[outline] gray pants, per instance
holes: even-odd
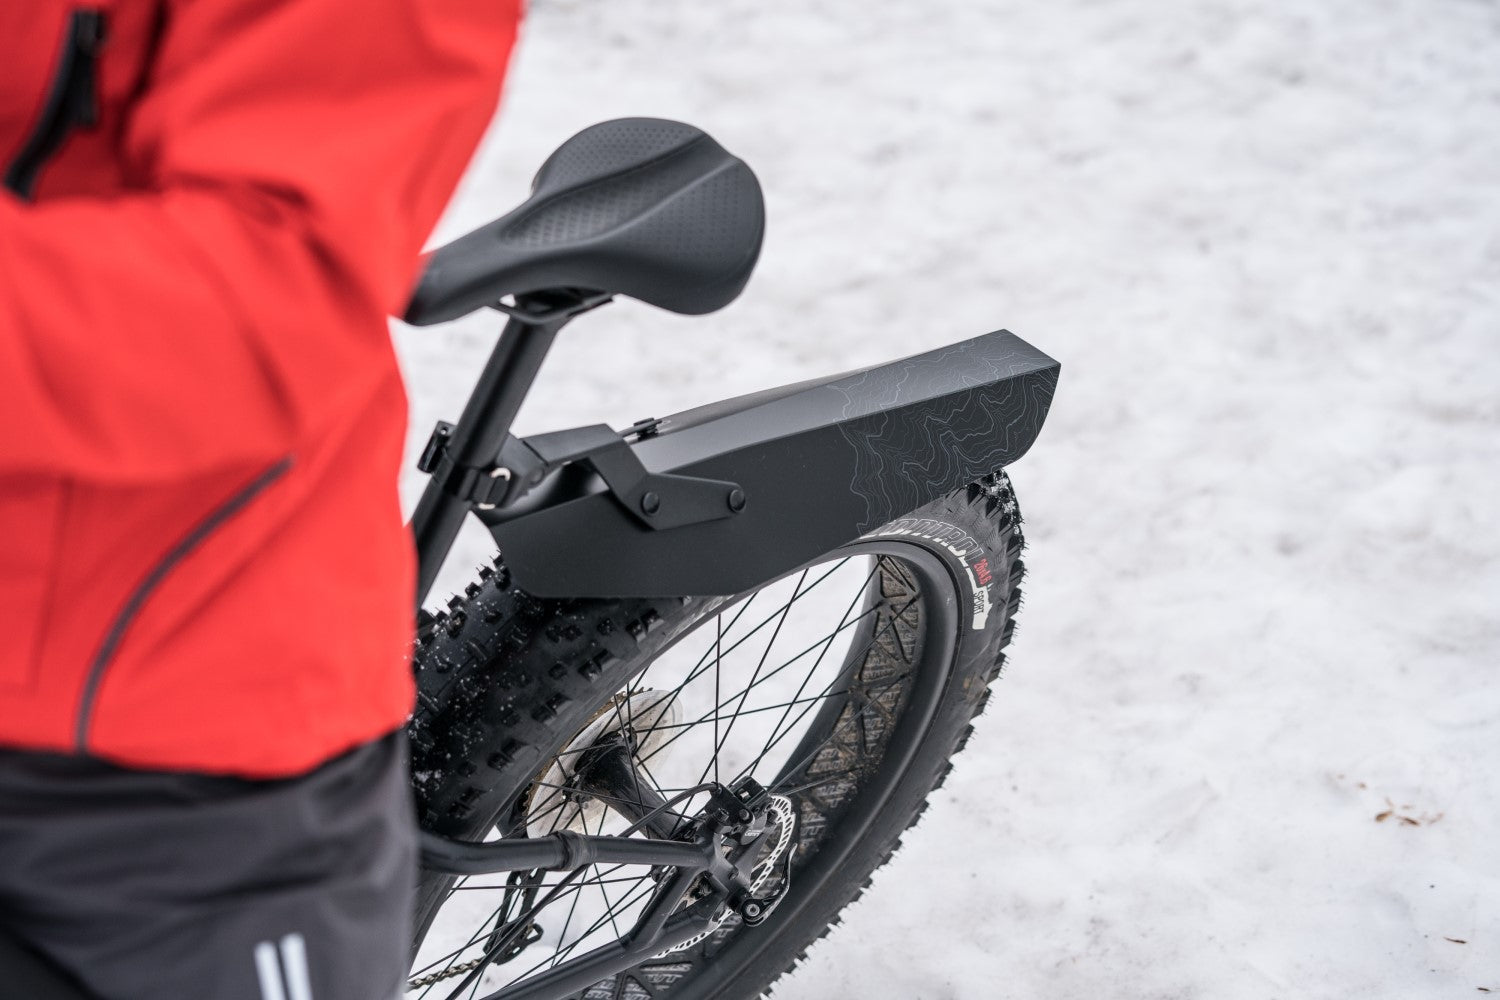
[[[389,1000],[400,995],[407,968],[416,849],[403,736],[394,734],[344,755],[306,775],[287,780],[264,781],[125,770],[90,760],[9,750],[0,751],[0,926],[71,973],[101,1000]]]

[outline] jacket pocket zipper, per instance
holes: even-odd
[[[21,198],[31,200],[40,171],[48,159],[55,154],[73,128],[97,126],[99,114],[97,90],[97,61],[106,36],[104,13],[95,9],[79,9],[71,14],[61,55],[38,122],[4,175],[4,185]]]
[[[121,641],[148,599],[173,569],[219,528],[287,472],[293,464],[293,457],[287,456],[223,502],[156,562],[144,579],[133,590],[111,624],[86,676],[80,702],[74,735],[75,751],[80,754],[87,753],[87,739],[100,686]]]

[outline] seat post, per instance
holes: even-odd
[[[520,307],[511,314],[446,445],[458,467],[491,468],[491,475],[509,474],[496,465],[498,454],[557,334],[574,313],[553,309],[532,318]],[[429,480],[413,516],[412,525],[418,556],[417,605],[420,609],[460,529],[469,504],[436,475]]]

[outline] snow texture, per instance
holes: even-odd
[[[1010,667],[947,787],[872,890],[775,995],[802,998],[1438,998],[1500,993],[1500,350],[1500,11],[1482,0],[1148,3],[1143,0],[936,3],[535,0],[502,112],[434,241],[455,237],[519,202],[545,154],[586,123],[629,114],[678,118],[700,125],[754,166],[767,192],[770,226],[760,269],[741,300],[721,314],[690,320],[624,301],[580,321],[563,336],[519,422],[524,432],[658,415],[716,398],[921,351],[1005,326],[1063,361],[1057,402],[1037,447],[1012,471],[1028,522],[1030,575]],[[446,328],[395,332],[413,394],[412,456],[437,417],[452,418],[493,338],[494,317],[474,316]],[[489,552],[486,536],[467,533],[440,586],[454,590]]]

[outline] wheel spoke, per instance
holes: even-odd
[[[714,750],[716,761],[733,728],[734,723],[742,712],[745,701],[756,682],[785,623],[792,606],[798,599],[798,591],[807,574],[805,570],[791,597],[786,604],[774,630],[752,674],[749,684],[742,693],[734,714],[730,717],[729,724],[725,729],[722,739],[717,737],[717,727]],[[716,728],[718,717],[717,712],[715,716]],[[716,704],[718,699],[716,690]]]
[[[829,638],[824,637],[811,644],[789,660],[759,678],[753,686],[759,686],[768,682],[823,645]],[[663,752],[671,744],[682,737],[684,733],[677,733],[658,746],[642,760],[649,760]],[[856,626],[868,616],[876,612],[879,605],[864,612],[841,627],[840,631]],[[724,701],[697,719],[694,723],[706,721],[715,713],[728,706],[728,701]],[[730,695],[732,700],[736,695]]]
[[[720,721],[731,720],[743,717],[781,709],[789,705],[803,704],[812,701],[818,700],[820,696],[809,696],[805,698],[776,703],[736,712],[734,715],[720,716]],[[653,727],[653,731],[679,730],[693,728],[709,720],[707,715],[691,722],[677,723],[664,726]],[[832,693],[822,697],[828,697],[850,693],[846,690]],[[673,789],[662,789],[662,791],[670,791]],[[729,700],[734,700],[732,695]],[[904,677],[910,675],[900,675]]]
[[[614,918],[614,904],[603,884],[597,880],[592,883],[597,886],[599,892],[604,899],[606,908],[606,914],[617,936],[622,934]],[[598,826],[595,832],[596,835],[602,835],[606,814],[601,810]]]
[[[630,805],[636,804],[633,800],[608,794],[602,792],[590,791],[585,794],[607,805],[613,804]],[[534,787],[557,789],[572,792],[579,792],[575,786],[565,785],[538,780],[534,783]],[[659,793],[663,791],[659,788],[654,788]]]
[[[661,710],[663,712],[670,708],[686,687],[708,670],[710,657],[714,650],[711,646],[703,655],[681,683],[671,692],[671,696]],[[782,609],[778,608],[743,637],[721,652],[720,656],[733,652],[739,646],[750,639],[779,615]],[[805,596],[835,573],[840,568],[848,562],[847,558],[841,560],[800,593]],[[758,592],[744,602],[747,608]],[[738,613],[731,621],[731,629],[739,617]],[[804,579],[807,571],[803,572]]]
[[[820,777],[815,780],[796,786],[773,786],[771,790],[778,794],[791,798],[795,798],[822,786],[846,779],[854,773],[853,769],[846,769]]]
[[[642,689],[640,684],[657,662],[653,661],[630,681],[626,685],[627,693],[634,693]],[[756,590],[743,602],[730,622],[730,630],[747,611],[761,592]],[[706,661],[707,653],[701,658],[696,666],[703,666]]]
[[[716,616],[716,633],[714,667],[714,701],[716,705],[720,702],[720,687],[722,659],[722,616]],[[718,714],[715,710],[713,723],[715,752],[711,757],[716,784],[719,778],[718,757],[718,750],[721,745],[719,738]],[[699,780],[706,778],[707,766]]]
[[[476,884],[456,887],[451,891],[502,891],[507,886],[495,884]],[[584,885],[599,883],[612,884],[632,883],[638,881],[638,876],[623,876],[618,878],[608,879],[592,879],[577,884]]]
[[[778,743],[793,731],[796,725],[812,709],[812,704],[808,704],[791,724],[784,733],[776,737],[769,743],[762,750],[752,762],[742,771],[740,776],[750,773],[770,751]],[[881,629],[874,632],[866,642],[861,652],[866,652],[873,646],[874,642],[898,620],[900,612],[892,616],[890,620]],[[824,742],[832,738],[836,730],[835,727],[830,727],[830,731]],[[821,699],[827,695],[820,695],[811,700],[814,702]],[[909,607],[911,603],[915,602],[917,598],[912,599],[905,607]],[[799,696],[801,692],[799,688]],[[787,711],[791,711],[789,707]]]
[[[804,678],[793,697],[794,701],[800,697],[831,647],[834,639],[844,627],[849,615],[864,598],[866,590],[880,570],[880,561],[878,560],[841,617],[839,627],[827,639],[812,667]],[[770,742],[752,764],[751,768],[762,759],[769,750],[778,740],[777,735],[791,710],[789,704],[773,729]],[[884,604],[876,604],[869,611],[877,611]],[[810,709],[810,705],[798,717],[798,722]],[[829,687],[840,679],[836,677]]]
[[[518,981],[546,967],[553,967],[565,960],[585,941],[600,930],[614,916],[612,911],[601,916],[586,928],[569,944],[560,947],[555,954],[531,967],[517,977]],[[621,910],[645,898],[656,886],[643,877],[638,882],[642,883],[626,894],[620,905]]]
[[[559,945],[567,940],[567,931],[571,926],[582,893],[574,893],[573,897],[561,930],[558,937]],[[557,952],[555,950],[549,967],[555,966],[558,962]]]
[[[418,978],[430,972],[440,965],[451,965],[453,961],[476,944],[492,921],[498,921],[501,909],[497,907],[490,915],[480,922],[475,931],[463,945],[424,967],[413,971],[408,978],[413,979]],[[433,983],[426,987],[421,995],[422,999],[427,997],[437,984]],[[461,878],[459,882],[467,883],[467,878]]]

